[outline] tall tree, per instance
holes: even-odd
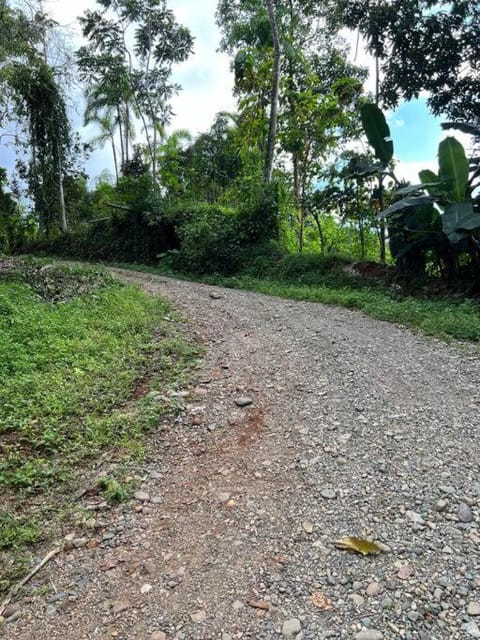
[[[0,109],[3,104],[3,121],[9,120],[24,128],[26,136],[25,149],[29,156],[29,165],[25,174],[40,226],[48,233],[58,226],[66,232],[67,226],[63,189],[64,168],[68,161],[70,150],[70,129],[64,95],[60,87],[56,69],[49,64],[45,47],[47,33],[56,24],[40,11],[32,12],[30,16],[17,9],[11,9],[5,0],[0,0],[0,84],[1,88]]]
[[[278,106],[280,87],[281,65],[281,51],[280,38],[276,10],[273,0],[265,0],[271,29],[273,48],[273,64],[271,86],[270,111],[268,133],[266,151],[264,163],[263,180],[265,185],[270,183],[272,179],[275,146],[277,134]]]
[[[107,101],[104,106],[114,106],[117,110],[123,150],[122,155],[127,163],[132,140],[130,122],[132,113],[142,121],[153,178],[156,182],[156,167],[158,146],[162,137],[158,135],[170,117],[169,100],[179,87],[169,82],[173,63],[185,60],[192,50],[193,40],[188,30],[176,22],[173,12],[167,8],[167,0],[97,0],[100,10],[88,10],[80,20],[88,44],[77,51],[77,58],[82,79],[97,86],[99,92],[103,91]]]
[[[347,63],[345,53],[335,31],[328,30],[325,14],[325,4],[306,0],[290,0],[286,2],[255,0],[220,0],[216,18],[223,32],[222,48],[234,56],[235,90],[239,98],[240,126],[255,126],[249,137],[260,139],[260,148],[264,155],[264,182],[271,176],[272,142],[279,153],[287,154],[292,168],[294,200],[299,212],[298,247],[303,248],[303,231],[306,215],[307,193],[315,184],[315,173],[328,152],[341,141],[346,139],[351,120],[355,118],[354,106],[362,87],[363,71]],[[268,126],[267,106],[276,118],[278,105],[278,125],[271,117]]]
[[[480,92],[480,4],[474,0],[375,0],[338,0],[339,14],[346,25],[362,32],[367,40],[370,51],[381,60],[383,78],[381,84],[381,99],[385,106],[394,107],[401,97],[408,99],[419,96],[421,91],[429,91],[428,103],[434,114],[446,114],[453,119],[480,122],[479,96]]]

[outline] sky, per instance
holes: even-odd
[[[169,0],[168,5],[174,12],[178,21],[188,27],[195,39],[193,55],[186,61],[176,66],[172,80],[182,86],[182,91],[172,101],[174,115],[170,129],[187,129],[194,135],[207,130],[213,122],[216,112],[235,110],[235,100],[232,95],[233,78],[228,57],[218,51],[220,35],[215,23],[216,0]],[[418,171],[427,168],[437,170],[436,154],[439,142],[448,134],[441,130],[441,120],[432,116],[428,111],[425,97],[401,105],[395,111],[387,114],[395,150],[396,172],[399,177],[418,183]],[[76,18],[88,8],[95,8],[95,0],[46,0],[45,7],[60,24],[69,26],[80,42],[80,31]],[[111,153],[106,149],[94,151],[87,165],[87,173],[93,178],[106,169],[112,170]],[[373,68],[372,60],[360,47],[356,62]],[[76,100],[77,112],[74,116],[74,126],[80,126],[82,119],[81,100]],[[96,135],[95,127],[82,130],[82,137],[87,141]],[[366,87],[372,89],[373,78]],[[468,136],[461,140],[468,145]]]

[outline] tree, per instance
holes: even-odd
[[[191,199],[202,200],[212,203],[218,201],[233,184],[243,171],[242,155],[237,135],[238,131],[227,114],[219,113],[209,131],[200,135],[190,146],[185,149],[184,158],[184,174],[188,183],[188,194]]]
[[[303,249],[303,233],[307,211],[307,192],[314,188],[316,174],[331,150],[355,133],[350,121],[358,119],[354,106],[362,89],[362,82],[365,72],[349,64],[334,31],[330,32],[326,29],[325,4],[301,0],[290,0],[286,2],[266,2],[255,0],[233,2],[221,0],[216,17],[223,33],[222,48],[234,56],[235,90],[239,98],[239,126],[245,130],[246,138],[256,141],[264,157],[264,183],[268,183],[271,176],[274,149],[287,155],[292,168],[294,200],[299,213],[298,236],[299,250]],[[271,110],[267,125],[267,108]]]
[[[0,84],[2,88],[0,106],[4,105],[3,120],[16,123],[17,129],[14,138],[18,142],[19,126],[25,134],[23,147],[28,155],[28,166],[23,174],[27,181],[29,194],[33,201],[36,214],[43,232],[49,233],[59,226],[64,231],[68,230],[63,190],[64,170],[69,161],[71,136],[65,101],[55,69],[48,63],[46,48],[47,33],[56,25],[43,11],[34,11],[30,17],[21,11],[10,9],[4,0],[0,0],[0,30],[2,37],[0,48]]]
[[[268,133],[266,152],[264,164],[263,177],[264,184],[269,184],[272,179],[275,146],[277,133],[278,107],[279,94],[280,90],[281,62],[281,55],[280,40],[277,17],[276,11],[272,0],[265,0],[271,29],[274,55],[273,56],[273,64],[271,86],[270,111]]]
[[[349,27],[360,30],[366,37],[370,51],[380,59],[383,77],[381,84],[381,96],[384,106],[395,107],[400,98],[410,99],[418,96],[424,90],[429,92],[428,103],[435,115],[446,114],[453,119],[480,122],[480,110],[478,100],[480,93],[480,43],[478,37],[480,29],[480,4],[472,0],[457,0],[453,2],[441,0],[339,0],[339,13],[343,22]]]
[[[117,114],[117,126],[119,127],[123,161],[128,163],[131,144],[131,113],[142,121],[153,178],[156,182],[157,153],[162,131],[170,116],[169,100],[179,87],[169,83],[172,65],[186,59],[192,50],[193,40],[188,30],[176,22],[172,11],[166,8],[166,0],[96,0],[101,9],[94,11],[88,10],[80,20],[88,44],[77,51],[77,59],[82,80],[95,86],[98,97],[103,95],[101,107],[115,107]]]

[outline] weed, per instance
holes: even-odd
[[[104,495],[109,504],[116,504],[127,501],[130,496],[130,492],[128,488],[125,484],[119,482],[113,478],[106,476],[97,479],[97,487]]]

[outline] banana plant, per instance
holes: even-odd
[[[467,157],[463,146],[456,138],[449,136],[440,143],[438,153],[439,167],[438,174],[428,170],[420,171],[420,184],[406,187],[396,191],[396,195],[402,197],[378,215],[384,218],[388,218],[394,214],[404,210],[431,205],[436,205],[441,211],[442,228],[452,245],[458,245],[466,240],[473,240],[477,243],[476,235],[480,232],[480,214],[478,199],[474,198],[473,194],[476,188],[476,181],[470,178],[472,166]]]

